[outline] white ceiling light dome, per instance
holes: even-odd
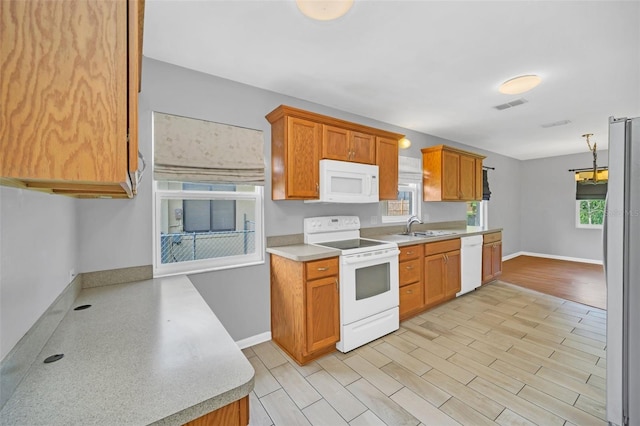
[[[508,94],[512,95],[524,93],[534,88],[541,82],[541,78],[539,76],[531,74],[532,75],[524,75],[512,78],[506,81],[499,86],[499,91],[504,94]]]
[[[325,21],[337,19],[347,13],[351,8],[353,6],[354,0],[295,0],[298,8],[305,15],[310,18],[317,20]]]

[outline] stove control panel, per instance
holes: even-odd
[[[304,234],[310,234],[323,233],[341,231],[356,230],[360,230],[360,221],[358,216],[325,216],[321,217],[304,218]]]

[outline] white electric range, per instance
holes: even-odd
[[[398,259],[399,251],[396,243],[360,238],[360,222],[358,216],[327,216],[304,219],[304,240],[306,244],[311,244],[340,250],[340,297],[341,339],[335,346],[342,352],[347,352],[398,329],[399,325],[399,292]]]

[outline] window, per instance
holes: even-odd
[[[576,228],[584,228],[601,229],[603,224],[605,209],[605,200],[601,199],[596,199],[592,200],[576,200]]]
[[[263,187],[254,185],[228,184],[208,184],[166,181],[156,181],[155,186],[155,251],[154,276],[159,276],[191,272],[197,272],[249,265],[263,262],[263,239],[262,235],[263,209]]]
[[[467,202],[467,226],[480,226],[484,228],[488,228],[488,201],[485,200],[481,201],[473,201]]]
[[[419,185],[414,183],[398,184],[398,196],[397,200],[381,201],[382,217],[382,222],[386,223],[399,222],[406,222],[410,216],[414,216],[421,217]]]

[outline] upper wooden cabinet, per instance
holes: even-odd
[[[323,125],[322,152],[322,158],[343,161],[348,161],[369,164],[375,164],[376,153],[375,136],[359,132],[351,131],[343,128],[327,125]]]
[[[396,200],[398,196],[398,140],[381,137],[376,137],[376,163],[379,167],[379,200]]]
[[[422,149],[423,169],[423,201],[469,201],[482,199],[482,161],[485,157],[477,154],[442,145]]]
[[[317,199],[319,184],[319,159],[329,159],[379,165],[379,199],[397,199],[398,169],[398,142],[404,135],[389,132],[287,106],[281,105],[265,116],[271,124],[272,149],[272,200],[297,199]]]
[[[2,114],[0,136],[2,156],[0,160],[0,179],[2,184],[79,197],[103,197],[132,198],[136,193],[138,161],[138,97],[140,72],[143,1],[120,0],[107,1],[99,0],[67,1],[34,0],[3,0],[1,4],[2,81],[0,97]]]

